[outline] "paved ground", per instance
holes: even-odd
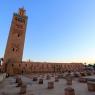
[[[23,76],[21,76],[23,82],[27,84],[27,94],[25,95],[33,95],[31,94],[36,95],[64,95],[64,88],[68,87],[67,83],[66,85],[66,80],[64,79],[59,79],[59,82],[54,82],[54,89],[47,89],[47,85],[48,81],[54,81],[54,77],[50,77],[52,78],[50,80],[46,80],[44,76],[43,80],[44,78],[44,84],[38,84],[38,80],[37,82],[33,82],[31,78]],[[11,77],[7,78],[3,81],[0,83],[0,95],[19,95],[20,89],[20,87],[16,87],[17,84],[15,82],[15,77]],[[79,83],[76,78],[75,80],[74,78],[72,86],[69,86],[75,89],[75,95],[95,95],[95,92],[89,92],[87,88],[87,84],[85,83]],[[95,78],[95,76],[91,76],[94,78]]]

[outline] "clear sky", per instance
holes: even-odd
[[[41,61],[60,62],[95,62],[95,0],[1,0],[0,3],[0,57],[3,57],[6,45],[10,27],[13,14],[13,12],[18,12],[18,8],[24,7],[26,9],[26,13],[28,17],[28,21],[27,28],[25,44],[24,51],[23,60],[26,60],[31,59],[31,61]]]

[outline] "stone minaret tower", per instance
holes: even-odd
[[[19,8],[19,12],[18,13],[14,13],[13,16],[13,18],[11,24],[9,35],[6,48],[4,56],[4,63],[10,63],[21,62],[22,60],[24,46],[25,38],[26,31],[27,19],[29,17],[26,16],[24,8]]]

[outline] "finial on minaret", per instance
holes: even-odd
[[[17,13],[21,16],[24,16],[26,11],[24,8],[24,7],[20,8],[19,7],[19,12]]]

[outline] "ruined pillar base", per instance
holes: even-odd
[[[48,89],[53,89],[54,87],[54,82],[48,82]]]
[[[64,89],[65,93],[64,95],[75,95],[74,89],[70,87],[68,87]]]

